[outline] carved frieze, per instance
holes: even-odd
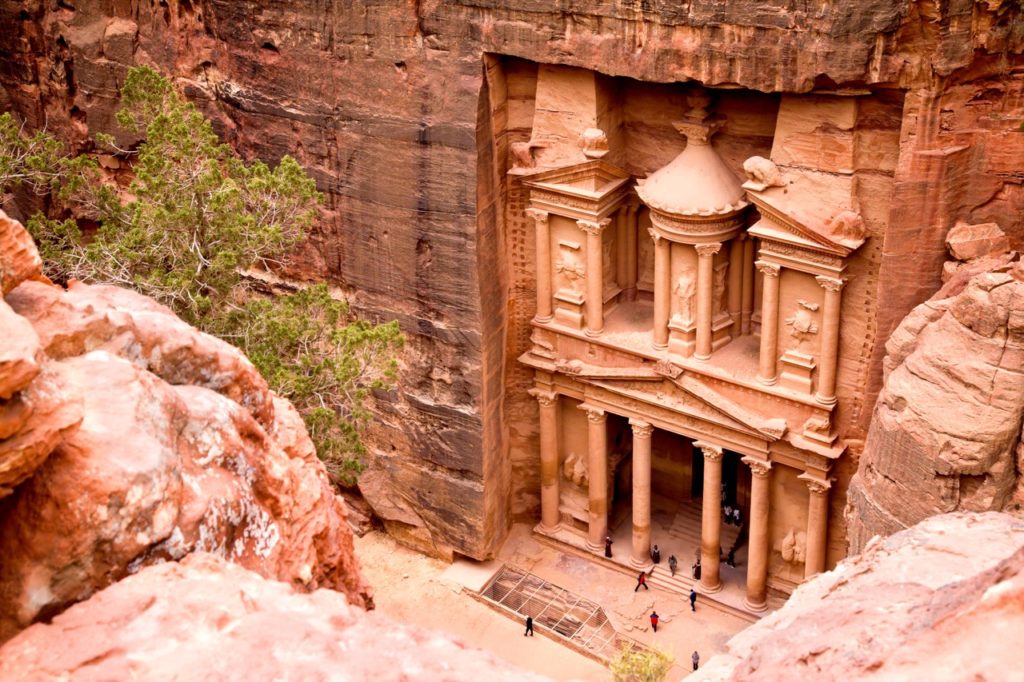
[[[789,244],[762,239],[760,252],[791,258],[795,260],[801,260],[835,269],[841,269],[844,261],[838,257],[810,249],[802,248]]]

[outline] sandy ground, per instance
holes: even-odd
[[[483,604],[463,592],[464,586],[474,590],[480,581],[472,576],[487,576],[503,562],[528,570],[547,580],[601,604],[620,632],[672,654],[678,662],[668,679],[680,679],[690,671],[690,654],[697,649],[703,661],[724,650],[725,641],[749,623],[700,603],[695,614],[681,596],[656,589],[634,592],[635,579],[574,554],[537,541],[526,526],[515,526],[497,561],[484,565],[462,560],[451,566],[397,545],[390,537],[375,531],[355,540],[364,575],[374,589],[377,610],[399,621],[445,631],[467,644],[490,651],[516,665],[558,680],[608,681],[612,678],[606,667],[545,636],[524,637],[522,623]],[[654,608],[662,619],[657,634],[650,631],[649,615]]]

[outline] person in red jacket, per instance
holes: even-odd
[[[659,617],[656,611],[652,611],[652,615],[651,613],[650,618],[652,629],[656,634],[659,620]]]
[[[637,580],[637,584],[634,589],[635,593],[641,585],[642,586],[649,591],[649,587],[646,582],[646,571],[640,571]]]

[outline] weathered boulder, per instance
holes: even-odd
[[[40,277],[42,272],[42,265],[40,257],[31,237],[19,222],[8,217],[6,213],[0,210],[0,295],[5,295],[25,280]]]
[[[859,552],[873,534],[887,535],[936,514],[958,510],[980,511],[1001,510],[1011,503],[1020,475],[1016,462],[1024,412],[1024,271],[1019,263],[976,275],[959,291],[943,290],[944,297],[918,306],[889,338],[884,387],[878,399],[858,470],[849,486],[847,515],[851,552]]]
[[[16,314],[4,300],[0,297],[0,329],[4,335],[3,342],[0,346],[0,401],[6,401],[19,391],[25,388],[39,372],[39,365],[36,357],[40,350],[39,338],[28,321]]]
[[[1004,513],[958,513],[933,517],[909,529],[870,544],[864,551],[798,588],[783,608],[732,638],[727,645],[727,653],[711,659],[686,679],[696,682],[706,680],[920,680],[932,679],[979,680],[1010,680],[1019,677],[1022,654],[1016,644],[1024,634],[1024,520]]]
[[[946,238],[946,244],[951,256],[960,261],[966,261],[987,256],[1001,254],[1010,250],[1009,239],[996,223],[970,224],[960,222],[952,228]]]
[[[446,636],[390,621],[382,616],[352,607],[341,594],[325,589],[306,594],[206,554],[194,554],[183,561],[145,568],[56,617],[52,623],[34,625],[0,648],[0,679],[39,680],[62,678],[115,679],[146,679],[263,680],[276,679],[355,680],[538,681],[544,678],[518,670],[486,652],[470,649]]]

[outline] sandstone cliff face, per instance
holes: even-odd
[[[1024,137],[1010,132],[1024,117],[1024,32],[1019,3],[996,0],[809,2],[703,0],[681,3],[478,0],[358,3],[267,3],[209,0],[128,3],[84,0],[55,5],[38,2],[0,7],[0,27],[15,39],[0,48],[0,107],[16,109],[31,125],[47,124],[77,146],[97,132],[112,130],[117,88],[128,65],[148,62],[172,74],[243,154],[272,160],[291,152],[314,174],[327,197],[325,220],[286,274],[302,278],[326,278],[353,291],[357,308],[372,318],[398,318],[411,339],[399,400],[380,404],[381,422],[371,438],[381,497],[402,497],[402,522],[421,526],[432,544],[480,558],[490,555],[503,536],[511,512],[533,514],[535,465],[509,461],[510,436],[529,427],[505,406],[506,382],[515,382],[513,364],[528,338],[529,292],[512,279],[510,262],[529,257],[509,235],[507,186],[508,140],[500,138],[501,121],[532,105],[522,93],[509,92],[505,103],[493,55],[594,69],[608,75],[667,84],[695,79],[711,86],[740,87],[767,93],[805,93],[813,89],[858,88],[898,107],[866,108],[862,128],[898,139],[898,153],[885,160],[886,177],[873,171],[857,176],[874,228],[872,267],[857,280],[866,297],[885,301],[844,344],[842,351],[872,358],[865,366],[880,367],[886,337],[904,315],[938,288],[946,230],[960,218],[976,224],[998,219],[1015,247],[1024,244]],[[840,417],[854,456],[839,464],[844,481],[852,473],[881,380],[880,372],[865,370],[857,385],[844,389],[865,399]],[[858,159],[876,155],[881,147],[865,134],[855,146]],[[864,309],[852,295],[848,307]]]
[[[184,557],[195,550],[213,553],[261,574],[306,589],[329,587],[343,592],[352,605],[367,606],[372,601],[359,573],[343,503],[335,496],[299,415],[289,403],[274,395],[249,361],[230,345],[192,329],[165,308],[136,293],[111,287],[74,284],[67,291],[41,281],[19,281],[39,269],[34,246],[16,259],[0,258],[0,275],[13,286],[0,305],[0,508],[0,641],[37,620],[50,617],[142,567]],[[27,237],[21,225],[0,213],[0,244]],[[36,266],[20,269],[34,257]]]
[[[887,343],[884,387],[878,399],[857,475],[851,481],[847,518],[851,552],[859,552],[874,534],[887,535],[934,515],[957,510],[988,511],[1020,506],[1021,499],[1012,499],[1021,484],[1020,448],[1024,403],[1024,273],[1019,262],[972,275],[968,270],[952,281],[931,300],[917,307],[901,324]]]
[[[349,680],[415,680],[539,682],[543,678],[518,670],[487,653],[468,648],[441,635],[392,622],[381,616],[356,609],[340,594],[326,589],[307,594],[207,554],[194,554],[179,563],[168,563],[146,568],[69,609],[49,623],[33,625],[0,648],[0,678],[8,680],[95,679],[150,679],[259,680],[282,679]]]
[[[711,659],[686,680],[895,680],[955,679],[1009,680],[1019,678],[1021,654],[1014,644],[1024,633],[1024,521],[1010,515],[957,513],[934,517],[889,538],[871,543],[861,555],[855,556],[798,588],[783,608],[734,637],[727,645],[728,653]]]

